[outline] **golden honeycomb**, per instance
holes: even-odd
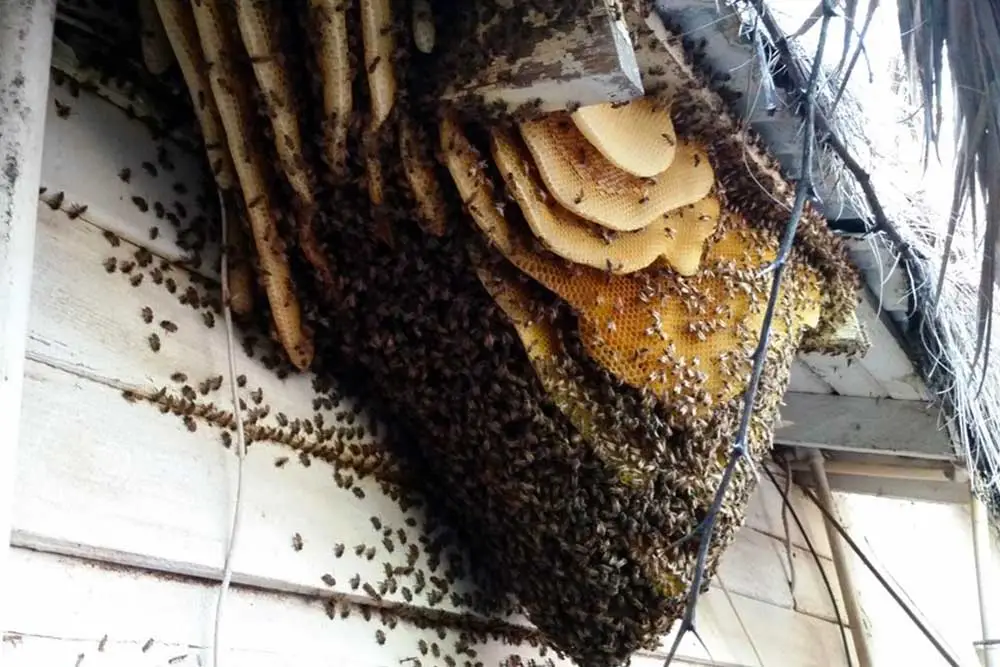
[[[707,157],[701,149],[684,141],[678,142],[673,159],[665,172],[653,178],[637,177],[617,167],[601,154],[578,129],[567,113],[553,113],[539,119],[520,124],[520,132],[551,195],[565,208],[583,218],[617,231],[634,231],[650,224],[665,213],[698,201],[708,194],[716,182]]]

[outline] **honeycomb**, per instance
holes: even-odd
[[[770,282],[756,273],[777,255],[778,241],[773,236],[753,229],[741,217],[729,212],[718,239],[709,246],[700,271],[688,278],[666,269],[653,269],[626,275],[617,275],[570,263],[532,245],[530,236],[497,209],[491,177],[482,169],[478,153],[454,121],[443,122],[441,136],[449,168],[474,220],[490,241],[516,267],[565,301],[578,316],[580,336],[589,355],[623,382],[652,393],[684,417],[700,416],[744,391],[751,358],[758,339]],[[803,330],[818,323],[820,304],[819,278],[805,266],[793,265],[790,278],[783,283],[777,317],[772,330],[772,345],[782,347],[797,343]]]
[[[693,204],[671,211],[638,231],[616,233],[582,219],[552,201],[532,164],[530,155],[518,139],[510,133],[498,128],[492,131],[492,153],[498,169],[506,181],[508,191],[512,192],[532,232],[551,252],[573,262],[614,273],[629,273],[645,268],[661,257],[681,275],[692,275],[697,271],[705,241],[715,231],[720,213],[718,198],[710,195]]]
[[[671,164],[675,156],[677,139],[668,109],[661,106],[649,97],[642,97],[623,104],[610,102],[585,106],[572,113],[571,117],[577,128],[604,157],[620,169],[638,177],[654,177],[665,171]]]
[[[567,113],[554,113],[540,119],[521,123],[520,131],[548,190],[563,207],[583,218],[617,231],[634,231],[650,224],[665,213],[696,202],[708,194],[715,182],[712,169],[703,150],[684,141],[678,142],[673,160],[666,171],[654,178],[640,178],[620,169],[605,158],[577,128]]]

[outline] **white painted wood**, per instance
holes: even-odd
[[[798,360],[815,373],[833,388],[838,395],[850,397],[879,398],[888,397],[888,392],[881,384],[858,359],[844,356],[829,356],[812,352],[799,355]]]
[[[177,245],[178,229],[167,219],[158,217],[157,202],[173,215],[186,214],[180,221],[182,225],[203,214],[213,225],[217,219],[214,189],[208,198],[208,210],[199,204],[198,197],[210,181],[205,174],[201,160],[170,141],[156,141],[150,129],[139,119],[131,118],[120,108],[86,90],[80,91],[78,97],[72,96],[68,85],[53,86],[49,93],[50,113],[46,115],[45,142],[42,170],[43,200],[49,200],[58,193],[63,192],[63,210],[82,204],[88,207],[79,217],[173,261],[189,260],[192,254]],[[203,262],[197,271],[217,278],[216,261],[218,251],[210,246],[203,253]],[[168,161],[176,166],[169,172],[157,158],[160,147],[167,150]],[[67,118],[62,118],[55,111],[56,100],[71,107]],[[119,174],[124,167],[130,171],[129,183],[124,183]],[[133,197],[139,197],[148,209],[144,213]],[[155,177],[143,166],[143,162],[153,166]],[[178,183],[187,191],[182,194],[173,189]],[[156,239],[152,239],[150,229],[158,229]]]
[[[938,410],[921,401],[907,401],[790,393],[784,396],[784,405],[781,409],[782,425],[775,431],[775,443],[874,454],[894,454],[922,458],[953,460],[955,456],[950,439],[939,420]]]
[[[138,665],[208,664],[217,589],[215,583],[16,548],[12,549],[12,594],[22,601],[15,621],[9,628],[0,653],[6,665],[74,664],[80,654],[85,655],[82,665]],[[355,605],[347,619],[327,616],[324,601],[307,596],[236,586],[227,599],[227,643],[224,647],[225,664],[255,665],[397,665],[411,657],[421,658],[424,665],[442,664],[445,655],[453,655],[461,666],[468,657],[454,653],[458,631],[449,627],[443,640],[434,629],[422,630],[402,619],[394,629],[384,626],[377,615],[367,622]],[[686,641],[678,665],[757,665],[729,598],[715,588],[704,597],[699,612],[699,630],[715,661],[711,661],[697,642]],[[509,645],[497,639],[473,646],[484,665],[501,665],[513,653],[525,660],[543,658],[541,651],[526,644]],[[662,665],[663,654],[659,651],[638,653],[631,662],[638,667]],[[418,641],[438,644],[442,659],[420,655]],[[386,644],[379,646],[374,634],[380,628],[386,635]],[[758,613],[767,606],[747,599],[748,607]],[[557,666],[570,665],[550,651],[544,657],[554,659]]]
[[[13,548],[11,562],[13,573],[11,594],[20,601],[17,617],[7,634],[23,638],[3,641],[4,665],[74,665],[79,654],[86,656],[80,665],[211,665],[210,651],[217,587],[214,583],[179,577],[158,575],[131,568],[118,567]],[[367,622],[356,607],[347,619],[327,617],[322,600],[234,585],[227,598],[224,665],[345,665],[365,667],[406,665],[407,658],[422,658],[426,665],[443,664],[444,655],[454,656],[460,666],[467,657],[454,652],[459,633],[450,628],[442,640],[433,629],[422,630],[401,619],[394,630],[382,624],[377,613]],[[513,653],[525,659],[541,659],[539,651],[527,645],[509,646],[497,640],[475,646],[484,665],[499,665]],[[442,658],[422,657],[417,643],[421,640],[438,645]],[[374,635],[378,629],[386,633],[385,645],[379,645]],[[104,652],[98,649],[106,635]],[[569,664],[556,658],[556,665]]]
[[[625,101],[643,95],[642,80],[634,51],[620,9],[614,8],[609,0],[591,0],[593,7],[588,15],[571,24],[552,30],[552,26],[534,26],[539,38],[531,54],[513,63],[499,59],[470,81],[460,82],[445,94],[447,99],[460,100],[475,97],[486,103],[504,102],[511,110],[539,99],[541,111],[550,111],[611,101]]]
[[[885,395],[894,399],[904,400],[925,401],[931,398],[926,386],[906,354],[888,328],[888,324],[881,318],[886,316],[885,311],[878,312],[878,306],[866,292],[857,309],[858,318],[869,333],[872,345],[869,351],[860,361],[863,366],[885,390]]]
[[[195,576],[220,578],[236,459],[219,443],[218,432],[203,425],[191,434],[176,417],[162,415],[149,404],[126,404],[118,391],[32,360],[27,364],[23,426],[14,503],[13,542],[17,545]],[[363,501],[335,484],[330,467],[318,461],[306,468],[294,459],[278,470],[274,460],[290,454],[289,449],[268,443],[254,443],[245,461],[244,520],[233,562],[235,582],[316,595],[335,593],[366,600],[363,590],[352,591],[348,581],[355,575],[375,587],[386,578],[382,563],[405,567],[407,549],[398,545],[390,555],[382,545],[382,536],[369,521],[379,515],[384,525],[405,530],[409,543],[417,543],[421,529],[404,526],[406,516],[423,517],[415,511],[404,513],[369,478],[355,482],[366,493]],[[413,575],[398,575],[399,591],[384,596],[386,602],[403,603],[402,586],[414,588]],[[373,561],[356,555],[352,547],[362,544],[378,549]],[[413,605],[428,606],[427,595],[435,587],[429,583],[423,594],[414,594]],[[434,608],[461,612],[446,599]],[[415,565],[431,574],[425,553]],[[321,579],[326,574],[334,575],[337,585],[329,587]],[[293,549],[293,535],[302,535],[302,550]],[[451,587],[463,593],[472,586],[459,581]],[[333,555],[337,544],[346,545],[341,559]]]
[[[25,340],[27,331],[36,225],[34,211],[41,170],[40,156],[44,137],[45,104],[55,7],[53,0],[29,3],[0,0],[0,435],[0,591],[8,588],[6,560],[11,528],[12,493],[22,399]],[[13,598],[0,594],[0,629],[12,612],[7,606]]]
[[[792,392],[820,394],[830,394],[834,393],[833,388],[826,382],[814,371],[801,361],[797,360],[792,364],[787,391]]]

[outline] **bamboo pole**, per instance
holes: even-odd
[[[841,537],[829,519],[824,518],[824,521],[847,615],[860,667],[873,667],[868,635],[865,631],[856,589],[853,580],[853,574],[848,563],[847,556]],[[836,510],[826,473],[822,453],[818,450],[811,451],[810,465],[817,488],[819,499],[831,514],[836,517]]]
[[[0,0],[0,591],[11,589],[2,579],[10,572],[6,565],[11,531],[14,476],[19,430],[29,301],[31,284],[38,196],[56,0]],[[11,625],[12,613],[8,605],[18,602],[0,593],[0,634]]]
[[[983,642],[976,648],[980,654],[983,667],[1000,667],[1000,645],[990,642],[1000,637],[1000,624],[997,612],[997,582],[992,581],[992,543],[987,508],[973,491],[970,498],[973,542],[979,607]]]

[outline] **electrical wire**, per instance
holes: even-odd
[[[790,501],[787,487],[782,487],[774,475],[766,466],[762,466],[766,475],[774,485],[781,495],[783,504],[783,511],[786,510],[801,533],[808,549],[814,560],[832,604],[837,624],[840,630],[847,666],[853,667],[853,663],[846,628],[836,598],[832,584],[821,561],[820,557],[797,512]],[[789,474],[788,481],[792,479]]]
[[[765,271],[773,273],[771,288],[763,320],[758,344],[754,354],[752,370],[744,397],[740,422],[720,483],[710,507],[698,551],[696,564],[681,625],[665,661],[665,666],[670,666],[684,636],[691,630],[700,641],[694,626],[695,610],[706,568],[708,553],[719,511],[737,465],[746,454],[746,442],[753,408],[762,375],[783,273],[807,199],[813,194],[812,168],[816,110],[815,95],[830,20],[835,13],[830,0],[823,0],[823,14],[818,44],[808,85],[805,92],[805,106],[806,124],[803,142],[801,178],[797,185],[790,218],[785,228],[779,249],[774,261]]]
[[[246,445],[235,364],[234,335],[228,278],[228,264],[227,213],[222,189],[218,193],[220,216],[222,227],[222,251],[220,268],[223,312],[226,330],[229,381],[236,429],[237,479],[233,511],[223,569],[223,575],[218,595],[215,614],[212,649],[213,659],[213,667],[221,667],[220,654],[220,641],[223,611],[232,579],[233,569],[232,560],[242,521],[244,474],[244,462],[246,454]]]

